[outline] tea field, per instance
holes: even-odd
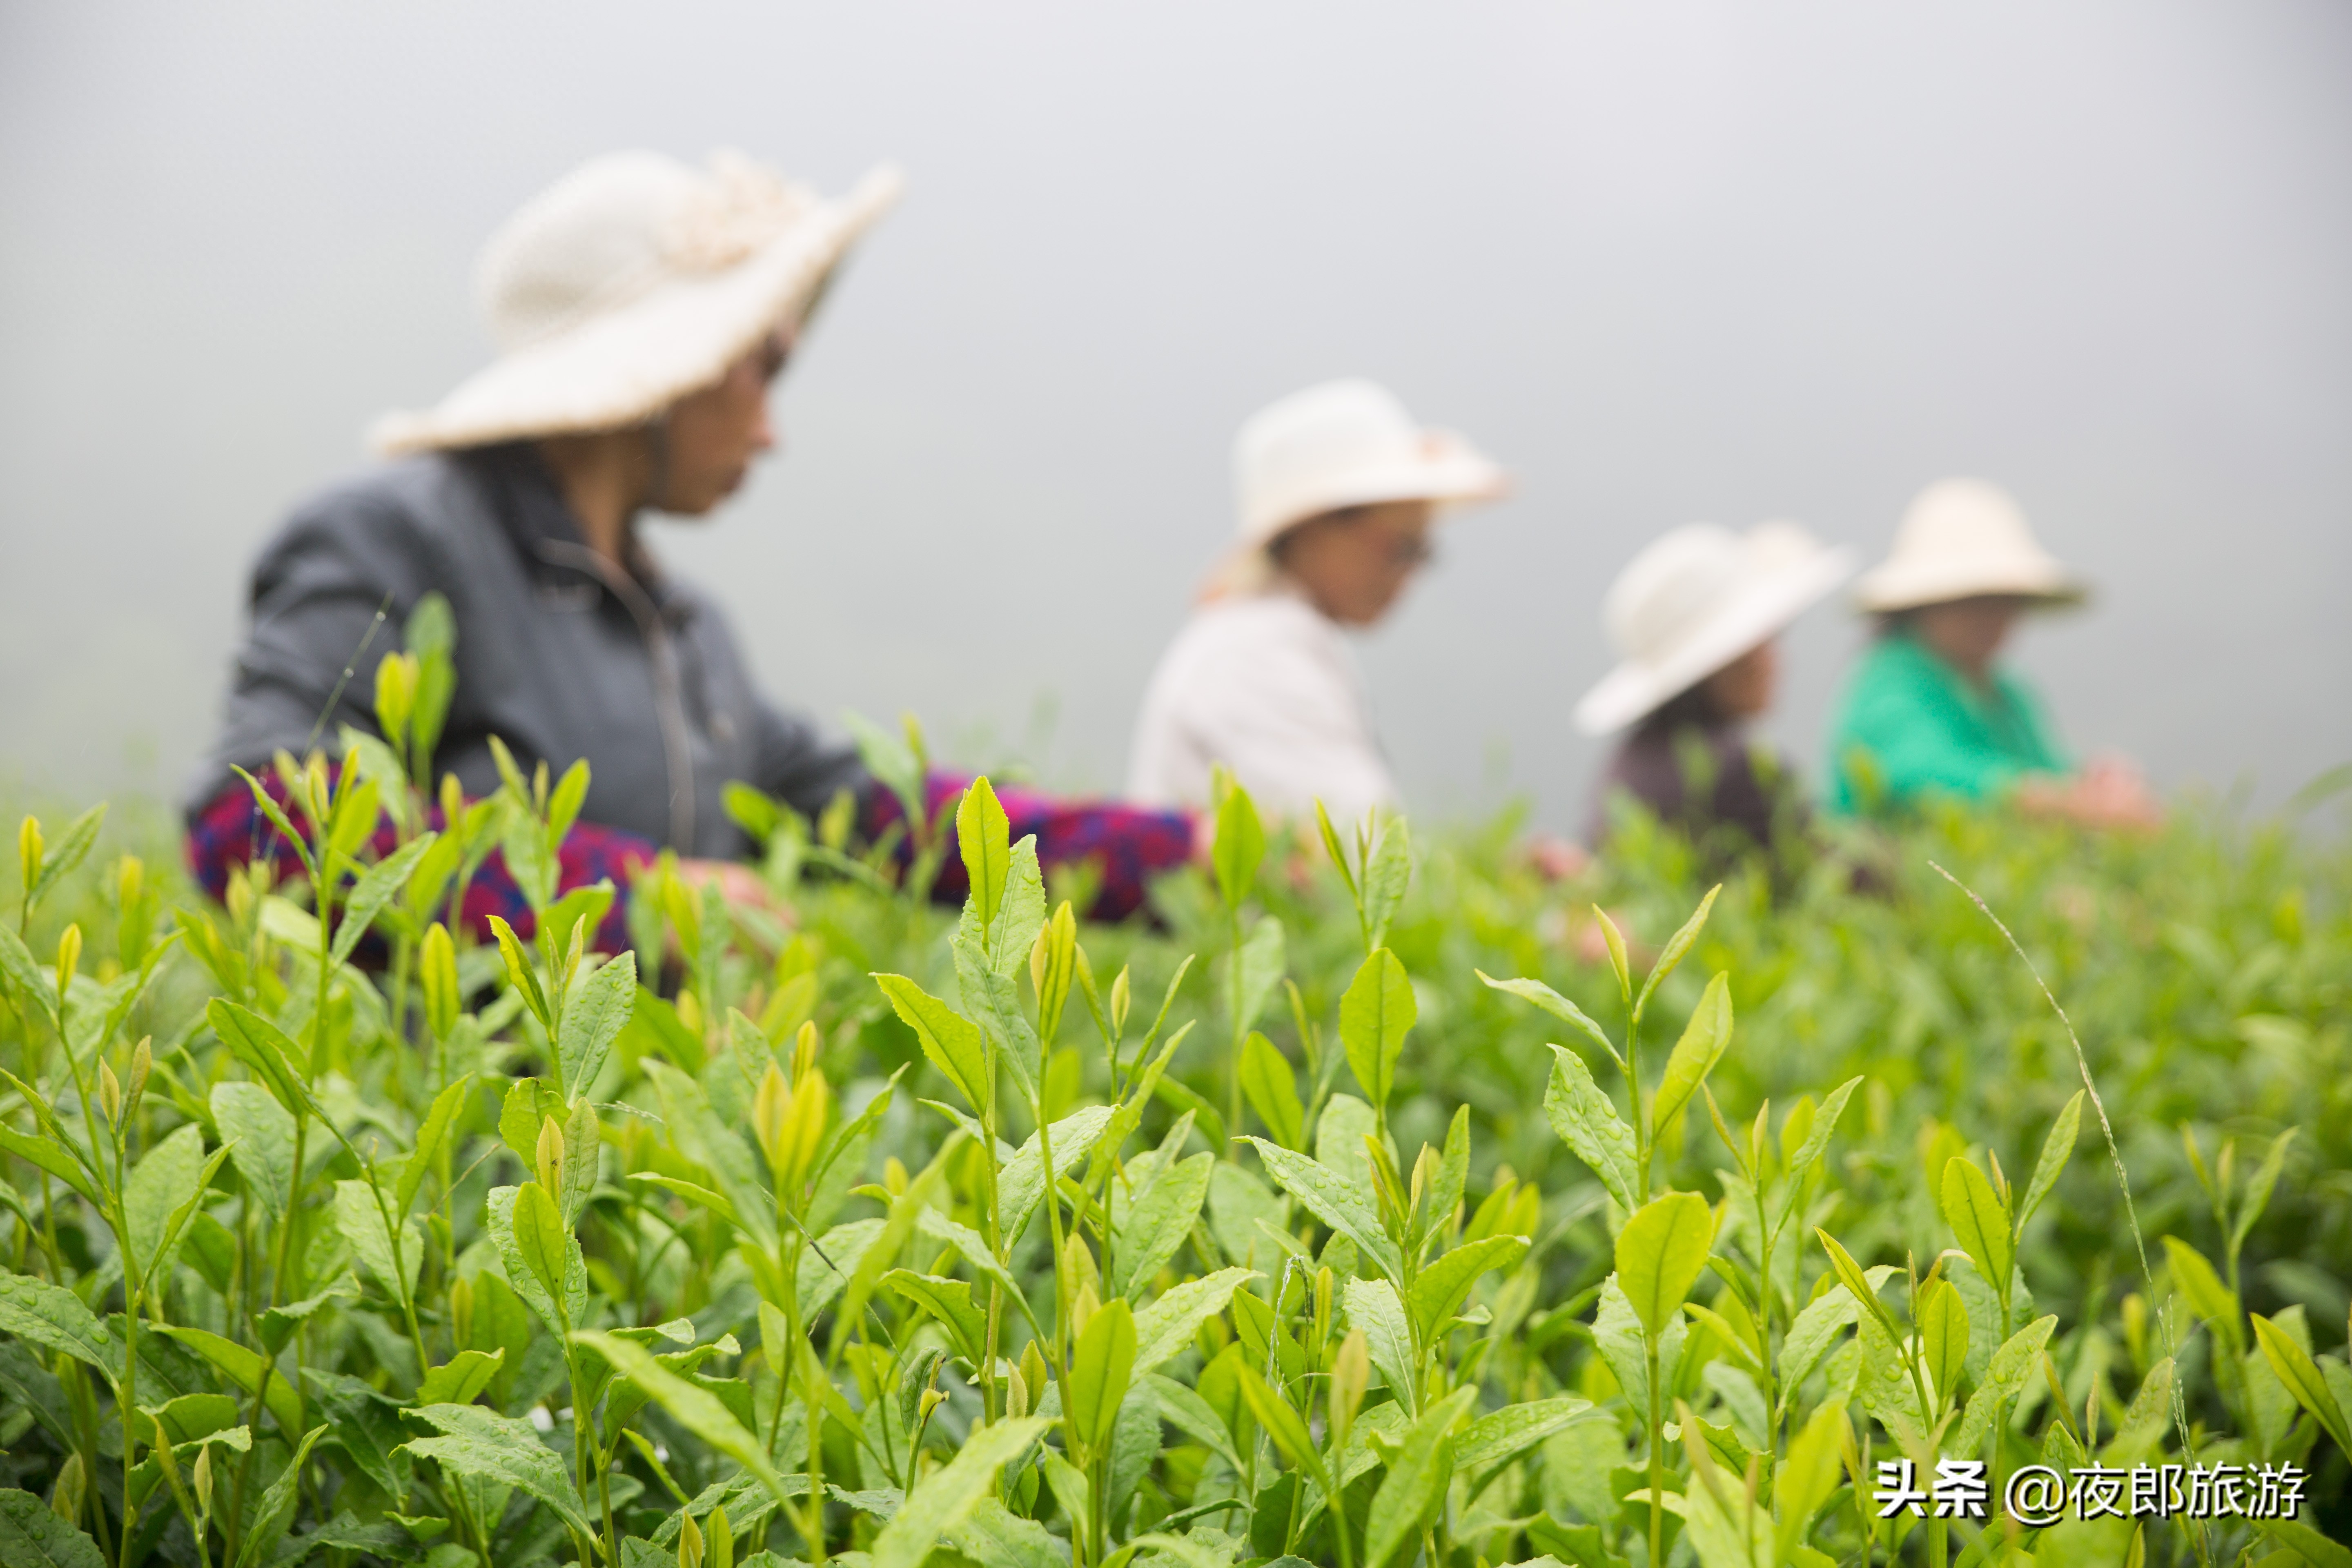
[[[551,868],[584,779],[530,777],[439,815],[389,750],[362,744],[350,767],[287,768],[269,806],[301,865],[239,878],[214,905],[179,872],[175,824],[153,806],[29,818],[0,889],[0,1563],[55,1564],[772,1565],[1428,1564],[2351,1563],[2352,854],[2328,832],[2189,808],[2157,835],[2099,838],[1988,813],[1841,837],[1805,865],[1712,877],[1685,844],[1633,829],[1605,860],[1564,881],[1538,874],[1510,818],[1459,832],[1271,826],[1234,790],[1203,863],[1160,884],[1151,921],[1084,924],[1085,873],[1043,875],[981,782],[908,842],[866,847],[739,789],[732,809],[762,843],[765,900],[736,904],[671,872],[556,898]],[[453,897],[501,848],[537,918],[479,938],[447,924]],[[624,900],[635,954],[596,951],[612,900]],[[961,909],[927,896],[942,865],[965,867]]]

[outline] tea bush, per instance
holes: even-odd
[[[1268,834],[1244,791],[1223,795],[1207,862],[1160,885],[1158,926],[1082,927],[1083,871],[1052,887],[982,780],[910,844],[859,846],[738,789],[773,903],[739,907],[660,867],[627,894],[635,955],[593,950],[616,889],[554,893],[552,865],[586,775],[522,777],[424,830],[427,757],[404,751],[395,679],[385,743],[352,736],[344,767],[287,764],[265,808],[302,866],[283,886],[255,869],[211,907],[173,874],[165,824],[26,823],[0,941],[0,1561],[49,1563],[2352,1563],[2344,1547],[2347,1432],[2347,867],[2341,847],[2209,815],[2144,839],[2094,840],[1993,815],[1936,816],[1874,846],[1861,890],[1847,855],[1704,888],[1690,847],[1633,826],[1602,866],[1555,885],[1517,858],[1508,819],[1414,852],[1403,821]],[[2243,1481],[2221,1517],[2006,1519],[2006,1479],[2033,1464],[2092,1476],[2168,1464]],[[536,919],[477,944],[446,914],[491,847],[502,847]],[[1982,1461],[1984,1513],[1882,1512],[1881,1494]],[[2250,1517],[2287,1465],[2310,1472],[2297,1519]],[[947,853],[971,878],[961,912],[924,896]]]

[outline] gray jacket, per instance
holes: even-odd
[[[430,455],[395,462],[330,490],[302,506],[263,552],[253,574],[250,630],[236,661],[224,733],[190,787],[191,815],[234,780],[231,763],[258,772],[280,748],[299,754],[315,732],[328,748],[343,722],[373,732],[373,671],[383,654],[400,648],[400,626],[427,590],[444,593],[455,613],[457,689],[434,768],[456,773],[469,797],[493,792],[499,782],[487,739],[499,735],[527,772],[541,759],[556,773],[584,757],[592,773],[583,819],[625,830],[693,856],[739,856],[745,838],[720,808],[723,785],[742,779],[812,815],[845,786],[863,793],[869,779],[851,749],[824,742],[807,721],[775,710],[758,694],[724,616],[704,595],[646,564],[631,575],[590,552],[544,465],[528,446]],[[387,597],[390,608],[321,730],[320,714]]]

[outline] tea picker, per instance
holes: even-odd
[[[728,153],[699,168],[642,151],[592,159],[525,204],[491,238],[479,263],[478,291],[499,355],[429,409],[386,416],[373,435],[389,461],[303,503],[264,549],[252,576],[250,629],[236,658],[223,731],[188,792],[191,859],[214,891],[257,842],[252,799],[232,768],[263,774],[278,752],[301,752],[325,713],[327,734],[375,729],[365,678],[337,696],[338,677],[383,605],[390,615],[362,676],[400,640],[394,632],[430,593],[446,596],[454,621],[455,696],[434,763],[473,798],[500,787],[493,736],[529,769],[588,762],[591,785],[563,866],[565,887],[609,875],[617,884],[665,847],[715,876],[749,844],[721,805],[726,786],[741,780],[812,818],[846,790],[871,830],[903,808],[850,749],[764,697],[717,601],[660,565],[638,532],[646,511],[700,518],[719,508],[773,443],[767,395],[847,253],[898,195],[899,174],[881,167],[835,198]],[[1105,870],[1097,913],[1118,914],[1139,901],[1142,874],[1190,852],[1190,825],[1175,815],[1072,805],[1008,791],[1015,834],[1037,832],[1043,856],[1098,856]],[[961,788],[961,779],[936,775],[921,784],[927,815]],[[939,892],[960,894],[961,865],[950,853]]]

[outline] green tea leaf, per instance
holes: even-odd
[[[593,1350],[687,1429],[754,1475],[780,1506],[788,1504],[794,1492],[788,1492],[759,1439],[710,1388],[670,1370],[645,1347],[609,1332],[582,1330],[572,1334],[572,1342]]]
[[[1339,1029],[1349,1065],[1376,1109],[1384,1108],[1391,1089],[1405,1037],[1417,1020],[1417,1005],[1409,977],[1401,963],[1386,947],[1375,950],[1361,964],[1340,1003]]]
[[[1417,1255],[1431,1240],[1451,1226],[1461,1205],[1467,1181],[1470,1149],[1469,1107],[1458,1106],[1450,1125],[1435,1173],[1422,1201],[1421,1220],[1408,1244]]]
[[[108,1568],[106,1561],[86,1533],[58,1516],[42,1499],[25,1490],[0,1489],[0,1562],[26,1568]]]
[[[1936,1399],[1942,1405],[1954,1402],[1967,1361],[1970,1332],[1966,1307],[1958,1290],[1941,1279],[1922,1289],[1916,1307],[1925,1363]]]
[[[123,1189],[123,1205],[137,1276],[142,1280],[155,1265],[172,1212],[199,1189],[199,1177],[205,1163],[202,1129],[192,1124],[182,1127],[152,1146],[131,1171]]]
[[[1728,991],[1728,974],[1718,973],[1711,979],[1668,1060],[1653,1102],[1652,1128],[1654,1135],[1670,1126],[1727,1048],[1733,1028],[1733,1011]]]
[[[974,1270],[1003,1289],[1012,1305],[1034,1325],[1034,1312],[1017,1281],[1003,1263],[994,1257],[982,1236],[934,1209],[925,1209],[916,1221],[919,1233],[950,1246]],[[881,1221],[856,1222],[872,1226],[878,1235]],[[803,1303],[803,1321],[813,1315]]]
[[[537,1142],[545,1116],[561,1113],[562,1100],[536,1079],[513,1079],[501,1101],[499,1126],[501,1140],[529,1171],[535,1169]]]
[[[1685,1407],[1681,1434],[1692,1469],[1684,1496],[1684,1525],[1703,1568],[1745,1568],[1771,1562],[1776,1540],[1769,1513],[1747,1486],[1745,1477],[1729,1471],[1713,1449],[1700,1422],[1688,1416]]]
[[[68,1149],[50,1138],[23,1133],[0,1123],[0,1150],[11,1153],[59,1179],[86,1200],[101,1210],[106,1206],[99,1184]]]
[[[1396,816],[1382,825],[1362,876],[1361,915],[1368,951],[1384,945],[1388,928],[1409,884],[1411,873],[1411,843],[1406,820]]]
[[[2040,1369],[2042,1352],[2058,1323],[2055,1315],[2042,1317],[2019,1330],[1992,1353],[1986,1374],[1973,1392],[1948,1443],[1948,1452],[1972,1457],[1979,1453],[2000,1408],[2015,1401]]]
[[[1780,1361],[1784,1409],[1789,1406],[1794,1392],[1828,1355],[1842,1331],[1854,1323],[1863,1309],[1850,1289],[1842,1284],[1831,1288],[1799,1311],[1783,1338]],[[1864,1272],[1864,1285],[1873,1294],[1897,1271],[1889,1266],[1877,1266]]]
[[[1616,1048],[1601,1026],[1573,1003],[1539,981],[1526,979],[1498,981],[1480,971],[1474,971],[1480,981],[1489,987],[1528,1000],[1580,1032],[1613,1061],[1622,1059]]]
[[[2078,1089],[2058,1114],[2044,1142],[2015,1223],[2021,1230],[2030,1219],[2059,1179],[2075,1144],[2085,1092]]]
[[[1205,1152],[1178,1162],[1158,1176],[1119,1213],[1105,1286],[1108,1295],[1133,1297],[1171,1259],[1198,1222],[1216,1163],[1215,1156]]]
[[[2273,1138],[2261,1165],[2248,1184],[2231,1224],[2231,1247],[2241,1247],[2269,1204],[2269,1200],[2283,1172],[2285,1157],[2298,1129],[2291,1126]]]
[[[1071,1355],[1066,1411],[1073,1437],[1085,1452],[1097,1452],[1108,1445],[1137,1363],[1137,1324],[1125,1300],[1115,1298],[1097,1310],[1088,1321]]]
[[[47,1019],[53,1029],[58,1026],[58,996],[50,973],[35,959],[13,926],[0,921],[0,977],[15,1004],[29,1016],[37,1016]]]
[[[1430,1407],[1412,1424],[1370,1503],[1365,1527],[1364,1568],[1382,1568],[1417,1543],[1422,1527],[1441,1500],[1456,1464],[1451,1430],[1478,1397],[1475,1386],[1460,1388]]]
[[[602,1151],[602,1128],[593,1104],[583,1096],[573,1102],[565,1124],[562,1191],[557,1195],[565,1227],[575,1226],[585,1211],[599,1177]]]
[[[577,1243],[563,1228],[552,1199],[533,1181],[523,1185],[538,1189],[546,1207],[539,1210],[530,1239],[533,1255],[527,1250],[520,1230],[520,1187],[506,1186],[491,1188],[485,1205],[492,1241],[498,1248],[509,1285],[555,1336],[564,1334],[566,1321],[576,1321],[586,1312],[588,1279]],[[564,1261],[555,1272],[562,1294],[555,1294],[540,1273],[550,1260],[545,1254],[561,1244]]]
[[[1853,1300],[1893,1337],[1897,1333],[1894,1321],[1876,1293],[1879,1279],[1864,1272],[1846,1249],[1824,1230],[1816,1227],[1816,1234],[1830,1259],[1833,1270]]]
[[[956,1528],[989,1493],[998,1470],[1028,1448],[1046,1430],[1048,1423],[1041,1418],[1003,1419],[973,1431],[952,1459],[919,1482],[874,1541],[869,1568],[919,1568],[945,1533]]]
[[[0,1271],[0,1329],[22,1340],[79,1359],[110,1380],[117,1371],[110,1340],[89,1309],[73,1292],[26,1276]]]
[[[1244,1030],[1253,1027],[1284,978],[1286,963],[1284,925],[1277,918],[1265,914],[1254,922],[1235,958],[1227,960],[1225,980],[1234,1002],[1229,1019]]]
[[[1242,1282],[1261,1277],[1257,1270],[1239,1267],[1222,1269],[1207,1277],[1180,1284],[1134,1314],[1135,1348],[1133,1368],[1138,1374],[1150,1371],[1189,1344],[1203,1321],[1224,1309]]]
[[[999,1206],[1005,1241],[1008,1245],[1020,1237],[1042,1203],[1045,1190],[1041,1141],[1034,1133],[1003,1167],[999,1178]],[[1112,1119],[1111,1108],[1105,1106],[1086,1106],[1050,1126],[1055,1176],[1066,1177],[1085,1161]]]
[[[1351,1279],[1345,1283],[1344,1306],[1349,1325],[1365,1333],[1370,1360],[1407,1410],[1415,1413],[1420,1409],[1420,1382],[1410,1327],[1395,1288],[1389,1281]]]
[[[239,1005],[216,996],[208,1002],[205,1017],[219,1038],[296,1120],[318,1112],[308,1089],[308,1054],[272,1023]]]
[[[1964,1155],[1954,1155],[1945,1165],[1939,1196],[1942,1212],[1961,1247],[1996,1293],[2005,1292],[2012,1277],[2014,1261],[2014,1233],[2010,1211],[1983,1172]]]
[[[59,839],[42,856],[42,868],[26,901],[37,907],[60,881],[81,865],[94,846],[109,806],[104,802],[85,811],[71,821]]]
[[[278,1375],[259,1352],[214,1333],[191,1327],[154,1324],[144,1331],[165,1335],[204,1357],[248,1395],[262,1392],[265,1371],[268,1373],[264,1402],[283,1433],[289,1436],[300,1429],[300,1406],[294,1389],[284,1376]]]
[[[500,1369],[506,1357],[503,1348],[486,1352],[469,1349],[457,1351],[449,1363],[427,1370],[415,1399],[417,1405],[450,1404],[470,1404]]]
[[[548,1506],[565,1525],[588,1536],[597,1533],[562,1459],[542,1441],[529,1422],[506,1417],[477,1405],[449,1403],[418,1406],[409,1414],[435,1427],[439,1435],[415,1439],[404,1446],[406,1452],[438,1462],[446,1474],[476,1478],[525,1492]]]
[[[2221,1280],[2210,1263],[2192,1247],[2172,1236],[2162,1237],[2168,1258],[2173,1284],[2185,1297],[2191,1310],[2218,1329],[2234,1348],[2240,1342],[2239,1300]]]
[[[542,1027],[551,1026],[551,1016],[548,1001],[527,949],[504,920],[495,915],[488,917],[510,985]],[[525,823],[520,837],[535,841],[540,837],[535,826]],[[513,835],[507,847],[510,862],[513,857]]]
[[[362,872],[346,899],[331,949],[331,963],[339,965],[347,961],[380,911],[398,892],[438,836],[428,830]]]
[[[378,1205],[378,1194],[367,1181],[340,1180],[335,1184],[335,1215],[337,1226],[353,1255],[394,1300],[406,1301],[415,1296],[424,1251],[424,1235],[413,1219],[402,1219],[399,1261],[395,1263],[394,1244]]]
[[[1580,1057],[1569,1048],[1553,1045],[1555,1062],[1545,1100],[1545,1112],[1557,1135],[1594,1172],[1619,1206],[1629,1214],[1642,1205],[1636,1192],[1638,1165],[1634,1135],[1605,1092],[1595,1083]]]
[[[1822,1157],[1851,1096],[1863,1080],[1858,1075],[1841,1084],[1816,1110],[1802,1142],[1788,1163],[1783,1200],[1772,1222],[1776,1237],[1803,1197],[1803,1178]]]
[[[1928,1458],[1927,1435],[1934,1421],[1921,1411],[1917,1392],[1911,1378],[1907,1336],[1876,1314],[1867,1314],[1857,1320],[1854,1393],[1864,1410],[1885,1426],[1901,1452],[1920,1463]]]
[[[1505,1235],[1466,1243],[1445,1254],[1423,1269],[1415,1279],[1411,1294],[1413,1315],[1424,1342],[1433,1340],[1445,1321],[1459,1310],[1480,1276],[1490,1270],[1512,1268],[1526,1255],[1530,1244],[1528,1237]]]
[[[436,1095],[418,1131],[415,1148],[404,1164],[397,1184],[394,1213],[405,1215],[432,1168],[433,1163],[457,1116],[461,1112],[474,1077],[469,1072],[446,1087]],[[215,1109],[218,1115],[219,1089],[230,1086],[223,1085],[215,1089]],[[224,1127],[223,1137],[230,1136]]]
[[[1590,1399],[1563,1395],[1505,1406],[1475,1419],[1455,1439],[1456,1471],[1469,1479],[1474,1494],[1501,1468],[1585,1416],[1593,1407]]]
[[[1237,910],[1250,893],[1265,851],[1265,837],[1260,818],[1248,792],[1236,782],[1231,784],[1217,805],[1211,861],[1219,895],[1227,910]]]
[[[975,778],[959,803],[956,816],[957,846],[967,872],[968,883],[979,922],[983,929],[994,920],[1001,906],[1010,866],[1009,821],[987,777]]]
[[[987,1105],[987,1069],[980,1028],[904,976],[879,973],[874,977],[900,1019],[915,1031],[925,1056],[949,1079],[976,1112]]]
[[[1304,1155],[1255,1137],[1244,1139],[1256,1149],[1269,1176],[1325,1224],[1347,1236],[1364,1256],[1392,1279],[1400,1277],[1402,1266],[1395,1245],[1383,1230],[1377,1214],[1361,1189],[1322,1164]]]
[[[584,1098],[602,1073],[612,1046],[630,1018],[637,994],[635,954],[625,952],[604,963],[577,984],[564,1008],[559,1033],[557,1058],[561,1090],[570,1099]]]
[[[1336,1091],[1328,1097],[1315,1124],[1313,1156],[1318,1163],[1369,1194],[1372,1179],[1366,1140],[1379,1137],[1379,1119],[1370,1105],[1352,1095]]]
[[[2255,1525],[2297,1559],[2314,1568],[2352,1568],[2352,1549],[2325,1537],[2318,1530],[2298,1519],[2258,1519]],[[2266,1564],[2278,1564],[2279,1558],[2275,1554],[2260,1560]]]
[[[2352,1455],[2352,1421],[2338,1402],[2313,1356],[2270,1319],[2255,1314],[2252,1319],[2254,1334],[2263,1356],[2280,1380],[2345,1454]]]
[[[1638,1019],[1644,1011],[1649,999],[1658,986],[1674,972],[1701,932],[1721,888],[1719,883],[1706,893],[1693,914],[1664,945],[1651,970],[1634,1003],[1634,1016]]]
[[[247,1529],[236,1561],[236,1568],[255,1568],[270,1561],[295,1513],[304,1468],[313,1447],[328,1430],[322,1424],[303,1435],[288,1464],[264,1493]]]
[[[1705,1200],[1695,1194],[1676,1193],[1663,1196],[1632,1214],[1614,1244],[1618,1282],[1646,1333],[1654,1341],[1681,1315],[1681,1306],[1704,1266],[1714,1238],[1714,1214]]]
[[[1838,1487],[1842,1474],[1842,1451],[1852,1432],[1843,1400],[1832,1399],[1816,1407],[1803,1427],[1791,1436],[1786,1455],[1773,1470],[1771,1502],[1776,1522],[1775,1539],[1780,1555],[1786,1560],[1807,1532],[1813,1517]]]
[[[1328,1470],[1304,1420],[1285,1398],[1276,1392],[1256,1370],[1244,1364],[1238,1368],[1238,1384],[1244,1404],[1281,1456],[1293,1468],[1313,1478],[1327,1496],[1332,1491]]]
[[[1159,1405],[1162,1419],[1223,1458],[1238,1475],[1244,1466],[1223,1418],[1195,1390],[1172,1378],[1155,1373],[1141,1374],[1141,1384],[1150,1388]]]
[[[930,1315],[943,1326],[957,1352],[975,1373],[985,1363],[985,1315],[973,1299],[969,1282],[918,1273],[905,1268],[894,1268],[882,1276],[882,1283]]]

